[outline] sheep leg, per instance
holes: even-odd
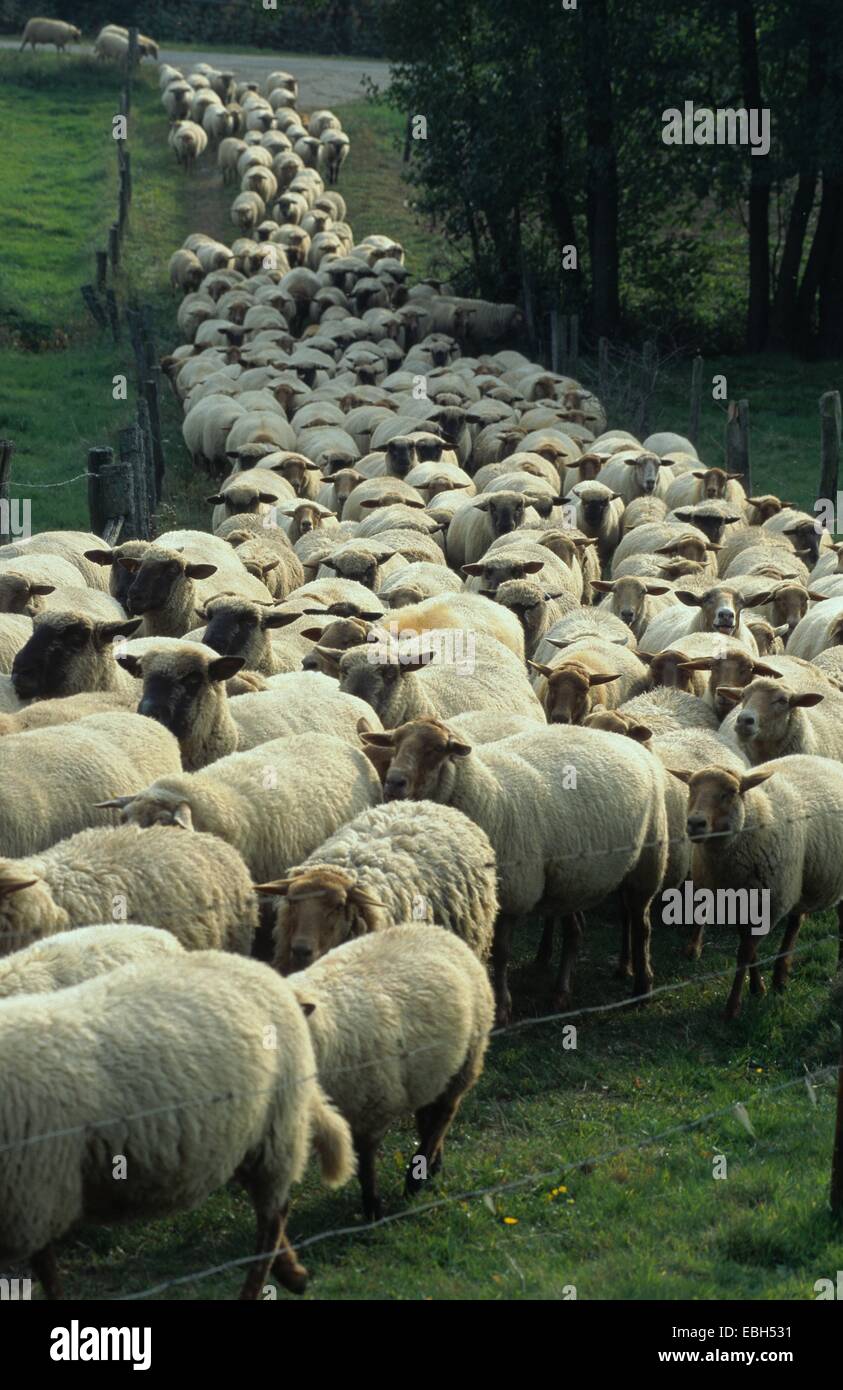
[[[563,1011],[569,1007],[571,996],[571,978],[583,933],[583,920],[581,914],[573,914],[562,917],[562,947],[553,1000],[553,1009]]]
[[[31,1257],[31,1266],[34,1273],[39,1280],[48,1300],[59,1300],[63,1298],[63,1293],[54,1248],[49,1244]]]
[[[382,1216],[382,1203],[378,1192],[375,1160],[377,1146],[355,1136],[354,1144],[358,1162],[358,1174],[361,1190],[364,1219],[368,1221],[378,1221]]]
[[[738,1017],[741,1005],[741,996],[744,980],[747,970],[751,966],[757,945],[748,931],[743,931],[740,936],[737,954],[735,975],[724,1013],[724,1018],[728,1021],[732,1021]]]
[[[631,918],[628,905],[626,901],[622,896],[621,901],[621,941],[619,959],[615,972],[616,977],[623,979],[632,975],[631,950],[632,935],[631,930]]]
[[[514,926],[514,918],[507,914],[499,914],[495,925],[492,949],[493,984],[496,1002],[496,1026],[504,1026],[511,1021],[512,1002],[508,984],[508,969],[511,951],[511,943]]]
[[[801,926],[802,914],[797,912],[792,912],[788,916],[780,950],[775,962],[773,977],[773,987],[777,990],[783,990],[787,983],[791,968],[792,952],[797,940]]]
[[[652,991],[653,975],[650,956],[650,939],[651,933],[649,905],[646,901],[627,900],[630,920],[633,972],[633,994],[638,995],[647,995]]]
[[[418,1192],[428,1178],[433,1176],[441,1170],[444,1150],[444,1141],[468,1086],[477,1073],[477,1067],[473,1058],[469,1058],[447,1085],[445,1089],[435,1101],[415,1112],[419,1140],[418,1147],[407,1169],[405,1179],[405,1196],[409,1197]]]
[[[543,928],[542,935],[534,961],[535,966],[542,969],[548,969],[552,961],[555,927],[555,917],[546,914],[543,918]]]
[[[257,1301],[269,1277],[283,1233],[283,1214],[279,1208],[267,1214],[256,1211],[256,1256],[258,1256],[250,1266],[239,1295],[240,1300]]]
[[[290,1205],[288,1201],[281,1210],[281,1234],[277,1253],[272,1266],[272,1270],[281,1285],[289,1291],[299,1294],[305,1293],[309,1279],[308,1271],[299,1261],[286,1233],[286,1227]]]

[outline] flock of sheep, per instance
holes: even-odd
[[[440,282],[411,283],[401,245],[386,235],[354,240],[341,195],[323,186],[310,136],[291,135],[296,89],[290,74],[273,74],[259,103],[239,89],[246,130],[219,140],[219,164],[242,180],[232,216],[245,235],[230,246],[197,232],[170,261],[183,341],[165,360],[194,466],[211,476],[207,527],[109,546],[93,535],[58,530],[0,547],[0,1048],[0,1259],[30,1261],[50,1297],[60,1292],[53,1246],[78,1220],[109,1222],[192,1207],[235,1176],[254,1201],[258,1241],[241,1296],[257,1298],[271,1274],[298,1293],[308,1278],[285,1234],[289,1197],[313,1147],[329,1185],[358,1174],[367,1219],[382,1213],[374,1161],[388,1127],[414,1115],[419,1139],[405,1176],[409,1195],[438,1171],[450,1121],[481,1070],[491,1028],[511,1019],[508,967],[513,936],[528,915],[543,914],[543,965],[561,937],[553,1006],[566,1008],[585,914],[616,900],[620,909],[620,970],[640,996],[651,991],[650,932],[664,892],[682,885],[770,890],[772,924],[786,923],[773,981],[784,986],[802,915],[839,904],[843,887],[843,548],[777,496],[746,497],[738,479],[702,463],[688,440],[662,433],[641,441],[608,426],[600,402],[580,385],[495,345],[521,324],[517,308],[458,298]],[[163,69],[164,94],[188,98],[199,131],[217,139],[232,105],[227,72],[182,78]],[[754,994],[763,991],[755,935],[742,926],[728,1016],[736,1015],[746,971]],[[686,952],[699,955],[703,929],[693,926]],[[115,1155],[127,1157],[126,1181],[114,1178]]]
[[[82,37],[81,29],[67,22],[48,18],[33,17],[25,26],[20,47],[20,52],[29,44],[35,52],[38,45],[53,45],[58,52],[63,52],[68,43],[80,42]],[[94,54],[101,60],[125,61],[129,48],[129,30],[122,26],[110,24],[101,28],[94,45]],[[139,56],[158,60],[159,52],[157,43],[146,35],[139,35],[138,46]]]

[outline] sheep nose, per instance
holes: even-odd
[[[705,817],[701,815],[692,815],[687,818],[687,832],[690,838],[696,838],[706,833],[707,825]]]
[[[560,711],[553,711],[550,717],[550,722],[556,724],[570,725],[571,721],[570,715],[566,712]]]
[[[386,801],[393,800],[406,799],[408,796],[408,782],[407,778],[404,774],[391,772],[387,774],[384,789],[384,797]]]
[[[716,624],[721,627],[730,628],[734,627],[735,623],[735,616],[732,610],[726,609],[722,609],[718,611],[716,618]]]
[[[654,492],[655,484],[654,480],[646,480],[643,486],[643,491],[648,494]]]
[[[620,619],[626,624],[630,626],[634,619],[634,614],[633,610],[623,609],[620,614]]]
[[[309,532],[313,529],[312,522],[308,521],[302,521],[300,524],[300,532],[303,534]]]
[[[300,944],[292,945],[291,952],[291,957],[293,965],[296,969],[301,969],[306,967],[311,963],[313,956],[313,949],[308,945]]]
[[[744,712],[738,715],[736,722],[737,727],[742,730],[751,730],[755,728],[756,724],[755,715],[750,712]]]

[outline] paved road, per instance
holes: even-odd
[[[273,53],[244,55],[194,52],[165,47],[160,50],[161,59],[187,71],[193,64],[203,61],[220,68],[229,68],[237,73],[238,78],[260,80],[274,70],[280,68],[291,72],[298,77],[300,84],[300,102],[304,110],[326,105],[342,105],[362,98],[365,93],[361,83],[364,76],[370,76],[378,85],[385,86],[388,79],[388,63],[372,59],[342,59]],[[0,48],[19,48],[20,39],[0,38]],[[91,52],[91,46],[84,44],[72,47],[71,52]],[[48,49],[59,60],[61,56]]]

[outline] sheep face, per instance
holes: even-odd
[[[650,667],[652,686],[657,687],[674,688],[687,693],[694,693],[694,686],[691,672],[692,664],[685,661],[682,652],[666,650],[652,656],[642,652],[639,657],[649,663]]]
[[[820,692],[794,692],[778,679],[759,677],[742,689],[719,686],[718,693],[728,702],[739,703],[740,707],[736,722],[736,734],[742,745],[762,744],[777,747],[782,745],[790,732],[795,710],[812,707],[820,703],[824,697]]]
[[[345,871],[326,866],[302,871],[290,878],[258,886],[258,891],[282,897],[275,926],[273,966],[283,974],[290,974],[309,966],[333,948],[355,937],[366,934],[380,925],[379,904]]]
[[[0,574],[0,612],[26,615],[32,617],[44,607],[43,597],[54,591],[55,585],[35,582],[23,575],[10,571]]]
[[[413,441],[407,437],[397,436],[387,442],[385,449],[387,461],[387,470],[390,475],[403,479],[415,464],[416,460],[415,449]]]
[[[204,644],[222,655],[242,657],[246,668],[257,670],[272,669],[268,632],[272,629],[282,628],[294,620],[294,614],[274,610],[270,607],[247,601],[235,595],[220,595],[209,601],[198,616],[208,623],[202,640]]]
[[[139,540],[126,542],[110,550],[91,550],[85,552],[85,558],[94,563],[110,567],[109,592],[125,609],[127,596],[134,577],[134,572],[118,562],[123,558],[127,558],[140,560],[149,548],[149,542]]]
[[[717,468],[712,468],[705,470],[694,470],[692,476],[701,482],[700,493],[701,497],[710,500],[723,499],[726,495],[727,481],[740,479],[743,475],[739,473],[733,473]]]
[[[700,608],[701,612],[700,630],[706,632],[718,632],[724,635],[733,636],[737,631],[740,614],[746,605],[743,599],[736,591],[724,586],[717,585],[701,594],[689,590],[675,589],[676,596],[683,604]],[[762,600],[754,599],[755,604]]]
[[[390,644],[377,646],[367,642],[365,648],[355,647],[345,652],[337,662],[336,669],[341,691],[355,695],[369,703],[378,715],[382,716],[394,695],[397,682],[429,663],[429,657],[424,652],[413,655],[408,651],[403,651],[398,661],[399,650]]]
[[[754,660],[748,652],[730,651],[719,656],[700,658],[680,663],[679,672],[710,671],[709,691],[712,696],[715,712],[721,720],[728,714],[735,702],[734,695],[730,698],[720,694],[720,687],[741,690],[757,677],[768,677],[775,681],[780,679],[779,673],[762,662]]]
[[[820,545],[823,532],[817,526],[815,522],[809,520],[804,522],[800,521],[786,527],[784,533],[792,543],[798,555],[812,565],[816,564],[820,554]]]
[[[579,475],[579,482],[597,480],[605,461],[601,455],[594,453],[587,453],[577,460],[574,465]]]
[[[691,524],[704,533],[709,541],[719,546],[722,542],[726,527],[741,521],[742,517],[736,514],[731,515],[712,512],[708,513],[700,509],[705,504],[700,504],[695,507],[687,509],[676,509],[675,516],[679,521]]]
[[[751,773],[740,777],[719,767],[709,767],[695,773],[673,770],[674,774],[689,785],[689,801],[687,819],[687,834],[692,841],[703,840],[710,835],[729,837],[740,832],[743,827],[746,816],[744,800],[746,793],[772,776],[772,772]],[[727,837],[714,843],[725,848],[729,842]]]
[[[185,585],[192,585],[192,580],[208,578],[216,572],[217,566],[210,564],[189,562],[181,552],[153,548],[140,560],[122,556],[117,563],[134,576],[126,594],[125,607],[135,617],[164,609],[178,594]]]
[[[241,657],[226,655],[213,660],[206,653],[186,650],[150,651],[139,657],[132,654],[121,654],[117,659],[121,666],[143,682],[142,695],[137,712],[159,722],[179,739],[183,739],[207,717],[208,705],[226,699],[224,682],[239,671],[244,664]]]
[[[339,578],[355,581],[376,593],[380,582],[380,566],[396,552],[391,547],[382,547],[375,551],[370,552],[355,548],[341,553],[335,553],[322,561],[323,565],[336,573]]]
[[[488,494],[477,503],[477,509],[486,513],[491,531],[496,538],[510,533],[523,525],[527,501],[523,495],[515,492],[502,491]]]
[[[134,635],[138,627],[137,621],[98,622],[75,612],[47,611],[35,616],[32,636],[16,654],[12,665],[11,678],[15,692],[20,700],[51,698],[79,690],[103,689],[101,671],[104,652],[117,637]]]
[[[596,701],[602,703],[599,693],[601,687],[619,678],[617,674],[595,673],[574,659],[558,667],[550,667],[528,663],[546,679],[539,693],[549,723],[566,725],[581,724]]]
[[[482,592],[488,597],[494,596],[502,584],[511,580],[521,580],[531,574],[539,572],[544,566],[542,561],[523,561],[508,559],[505,551],[500,551],[481,562],[464,565],[461,573],[470,576],[478,576],[482,578]]]
[[[366,751],[382,778],[385,801],[434,799],[446,767],[453,760],[467,756],[471,751],[471,746],[463,742],[441,721],[429,716],[424,716],[401,725],[387,733],[361,732]]]
[[[293,542],[299,540],[302,536],[322,527],[323,523],[323,513],[316,507],[309,503],[305,503],[295,509],[292,515],[292,524],[290,530],[290,537]]]
[[[656,549],[655,554],[690,561],[701,565],[705,563],[707,552],[720,548],[712,543],[705,543],[700,538],[688,535],[671,541]]]
[[[191,809],[186,790],[166,788],[156,784],[142,792],[132,796],[116,797],[98,804],[98,808],[118,810],[120,824],[134,824],[143,828],[155,825],[172,825],[190,830],[194,829]]]
[[[647,495],[654,493],[658,482],[659,469],[662,465],[662,459],[651,453],[645,453],[624,461],[635,470],[635,483],[640,494]]]
[[[780,512],[787,504],[782,502],[777,496],[771,494],[747,498],[752,510],[749,514],[749,524],[759,526],[764,522]]]
[[[302,669],[319,671],[332,677],[336,677],[341,653],[364,644],[367,640],[369,629],[368,623],[353,617],[337,618],[322,629],[314,628],[302,630],[301,635],[319,644],[302,660]]]
[[[629,627],[636,636],[640,636],[646,623],[647,613],[646,603],[648,596],[660,596],[670,592],[670,585],[644,581],[633,576],[628,576],[612,581],[592,580],[592,588],[600,592],[610,593],[612,597],[609,607],[610,611]]]
[[[753,599],[753,607],[762,606],[765,600],[772,603],[773,624],[777,627],[786,626],[788,635],[790,634],[807,611],[809,600],[820,601],[825,597],[809,591],[799,583],[785,583],[776,587],[772,594]]]

